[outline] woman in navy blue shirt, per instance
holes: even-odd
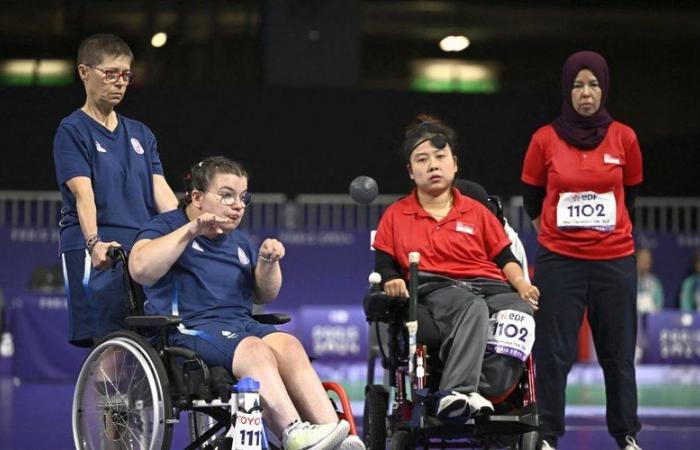
[[[119,37],[107,34],[97,34],[84,39],[78,50],[78,71],[85,88],[86,98],[84,105],[62,120],[56,133],[53,150],[57,179],[63,202],[60,230],[60,249],[70,312],[69,341],[78,346],[91,346],[96,338],[122,328],[125,314],[122,288],[118,274],[104,269],[111,265],[106,250],[111,246],[122,246],[129,249],[140,226],[154,215],[177,207],[177,199],[165,180],[154,135],[144,124],[116,113],[115,108],[122,100],[133,77],[131,69],[133,55],[128,45]]]
[[[130,257],[129,270],[135,280],[144,286],[147,298],[145,309],[148,314],[181,316],[183,322],[169,338],[171,344],[192,349],[209,365],[227,367],[238,379],[248,376],[260,381],[260,393],[265,407],[263,413],[274,433],[281,437],[286,450],[317,450],[332,449],[341,443],[341,449],[364,448],[357,437],[348,437],[349,424],[345,421],[339,421],[300,341],[289,334],[277,331],[274,326],[257,322],[252,316],[253,303],[266,303],[277,297],[282,281],[280,261],[285,255],[284,245],[276,239],[265,239],[257,250],[238,228],[249,200],[247,174],[240,165],[223,157],[211,157],[195,165],[190,172],[184,208],[160,214],[149,221],[139,232]]]

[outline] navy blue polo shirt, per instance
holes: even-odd
[[[250,317],[252,312],[254,283],[254,269],[257,263],[257,253],[248,237],[238,230],[219,236],[215,240],[199,236],[189,243],[186,249],[167,273],[151,287],[144,287],[147,299],[145,306],[146,313],[157,315],[180,315],[187,327],[195,327],[213,320],[229,320]],[[170,233],[189,222],[184,209],[179,208],[154,217],[143,226],[136,237],[136,241],[143,239],[155,239]]]
[[[118,125],[114,131],[110,131],[79,109],[61,121],[55,136],[53,149],[57,180],[62,196],[63,204],[60,225],[60,252],[85,249],[85,240],[80,228],[76,206],[76,199],[65,183],[74,177],[83,176],[91,178],[97,212],[98,231],[103,241],[118,241],[129,250],[137,232],[144,223],[158,212],[154,197],[153,174],[163,174],[155,137],[149,128],[140,122],[118,115]]]

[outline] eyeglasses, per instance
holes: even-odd
[[[231,192],[215,193],[220,199],[221,204],[225,206],[232,206],[238,201],[244,208],[250,203],[252,199],[252,195],[247,191],[240,194],[236,194]]]
[[[115,83],[120,77],[127,83],[131,83],[135,76],[131,71],[126,71],[106,70],[92,65],[86,64],[86,66],[90,67],[99,71],[103,73],[105,77],[104,81],[108,83]]]

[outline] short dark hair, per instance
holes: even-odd
[[[100,64],[106,56],[116,57],[127,56],[133,61],[134,57],[130,48],[126,42],[121,38],[115,35],[102,33],[92,35],[83,40],[80,45],[78,50],[77,59],[78,64],[93,65]]]
[[[457,146],[458,141],[457,134],[451,127],[438,118],[427,114],[419,114],[407,127],[404,134],[404,139],[401,148],[401,153],[406,162],[410,162],[410,156],[415,148],[422,143],[436,137],[441,137],[450,147],[454,156],[456,156]]]
[[[217,174],[221,173],[232,174],[241,177],[248,178],[248,174],[241,164],[231,160],[223,156],[211,156],[193,165],[188,173],[184,176],[185,190],[185,197],[183,202],[185,205],[191,203],[191,191],[196,190],[204,192],[207,191],[212,181]]]

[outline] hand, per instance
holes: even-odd
[[[520,278],[517,283],[515,287],[520,295],[521,299],[529,303],[532,307],[535,312],[539,309],[538,304],[540,293],[537,287],[531,284],[523,278]]]
[[[204,235],[208,237],[214,237],[223,233],[231,229],[231,225],[235,223],[232,219],[215,215],[210,213],[204,213],[190,221],[188,232],[191,239],[201,235]]]
[[[282,243],[276,239],[269,238],[264,240],[260,247],[258,256],[260,260],[270,264],[276,262],[280,260],[284,257],[285,253],[285,249]]]
[[[102,270],[109,269],[112,264],[112,260],[107,256],[107,252],[110,247],[122,247],[119,243],[114,241],[110,242],[102,242],[100,241],[95,244],[92,251],[90,255],[92,264],[92,266],[98,270]]]
[[[387,295],[394,297],[401,297],[408,298],[409,294],[407,289],[405,280],[398,278],[387,281],[384,285],[384,290]]]

